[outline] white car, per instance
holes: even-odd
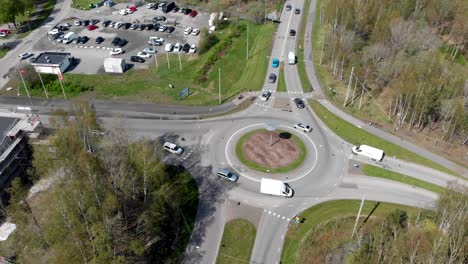
[[[61,26],[69,28],[71,27],[71,24],[69,23],[65,23],[61,25]]]
[[[82,23],[81,20],[77,19],[74,20],[74,25],[77,26],[81,26]]]
[[[146,48],[145,49],[144,47],[143,52],[150,54],[155,54],[156,52],[157,51],[153,48],[149,47]]]
[[[267,101],[271,95],[271,91],[266,90],[261,94],[260,99],[263,101]]]
[[[150,58],[151,56],[152,55],[144,52],[138,52],[137,56],[141,58]]]
[[[123,9],[119,11],[119,14],[124,16],[128,14],[129,12],[125,9]]]
[[[31,53],[25,52],[27,53],[21,53],[19,56],[20,59],[23,60],[28,58],[34,55]]]
[[[7,34],[3,32],[0,32],[0,37],[4,37],[8,35]]]
[[[192,27],[188,27],[184,30],[184,34],[186,35],[189,35],[192,31]]]
[[[300,123],[296,124],[295,123],[294,128],[297,129],[304,131],[302,132],[308,133],[312,131],[312,127],[306,124]]]
[[[191,35],[195,36],[199,35],[200,31],[199,29],[195,28],[194,28],[191,33]]]
[[[162,25],[160,27],[159,25],[158,31],[162,32],[166,31],[167,27],[168,26]]]
[[[189,50],[189,53],[196,53],[197,49],[196,45],[194,44],[192,45],[191,46]]]
[[[173,44],[169,43],[167,45],[166,43],[165,50],[167,52],[172,52],[174,47]]]
[[[163,6],[164,8],[164,5],[167,3],[162,2],[160,3],[159,3],[158,7],[160,10]]]
[[[154,7],[155,3],[149,3],[145,6],[149,9],[150,9]]]
[[[56,28],[53,29],[47,33],[50,35],[54,35],[58,33],[60,31]]]
[[[165,142],[163,146],[163,147],[165,150],[178,155],[182,154],[183,150],[184,149],[179,146],[178,146],[175,144],[169,142]]]
[[[174,52],[180,52],[182,48],[182,45],[180,43],[176,43],[174,46]]]
[[[117,22],[112,26],[115,28],[119,28],[124,24],[121,22]]]
[[[121,49],[123,48],[113,48],[110,52],[110,54],[111,56],[123,54],[125,52]]]

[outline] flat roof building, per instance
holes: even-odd
[[[46,52],[39,54],[39,56],[30,63],[33,65],[36,71],[36,72],[50,74],[56,74],[65,72],[70,65],[70,53],[54,52]]]

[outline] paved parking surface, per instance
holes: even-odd
[[[76,16],[64,20],[59,24],[68,23],[72,25],[68,32],[74,32],[79,36],[87,36],[91,39],[85,44],[69,44],[57,43],[53,41],[45,34],[33,47],[35,51],[54,51],[69,52],[73,56],[80,59],[80,64],[74,68],[69,72],[76,73],[80,73],[91,74],[103,72],[103,60],[109,56],[110,49],[114,47],[111,43],[112,39],[116,37],[124,38],[130,42],[122,48],[126,53],[115,57],[120,57],[125,58],[126,62],[130,63],[130,56],[136,55],[140,51],[149,46],[147,43],[150,37],[156,36],[164,38],[164,45],[155,47],[157,54],[165,54],[164,47],[166,43],[186,43],[198,45],[200,36],[184,35],[184,29],[189,26],[200,29],[208,26],[209,14],[203,13],[199,13],[194,19],[181,13],[175,13],[171,12],[166,14],[159,9],[156,10],[148,9],[144,6],[139,7],[137,11],[132,14],[124,16],[118,14],[118,10],[126,8],[127,4],[117,4],[111,8],[103,7],[86,12],[82,11],[77,11]],[[142,24],[152,23],[153,17],[163,15],[169,20],[176,19],[176,25],[168,24],[176,29],[171,33],[145,30],[141,31],[121,28],[117,29],[102,26],[102,22],[106,20],[116,21]],[[85,26],[74,26],[73,23],[76,18],[81,20],[88,19],[99,19],[98,29],[91,31],[87,30]],[[155,60],[147,58],[145,63],[135,63],[135,68],[147,68],[148,64]],[[100,44],[95,43],[96,38],[100,36],[106,40]],[[193,56],[193,54],[189,54],[181,53],[185,56]],[[167,22],[159,22],[163,26]],[[50,29],[55,25],[49,25]]]

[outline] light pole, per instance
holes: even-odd
[[[273,123],[266,123],[265,125],[265,129],[269,131],[270,133],[270,143],[269,141],[270,148],[272,146],[273,142],[272,143],[273,132],[277,129],[278,125]]]

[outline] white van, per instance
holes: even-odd
[[[352,153],[356,155],[359,155],[367,157],[375,161],[382,161],[384,157],[384,151],[370,146],[364,145],[359,145],[352,148]]]
[[[77,38],[77,36],[74,32],[70,32],[66,34],[63,38],[62,42],[66,44],[70,43],[71,42],[76,38]]]
[[[296,58],[294,52],[289,52],[288,55],[288,63],[291,65],[296,63]]]
[[[288,185],[281,181],[272,179],[263,178],[261,179],[260,192],[262,193],[270,195],[274,195],[288,197],[292,197],[293,195],[293,191]]]

